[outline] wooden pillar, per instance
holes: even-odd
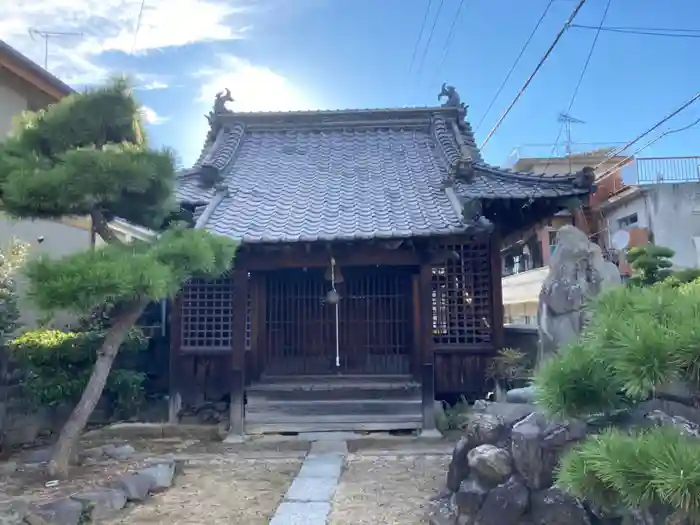
[[[232,277],[233,295],[233,323],[231,343],[231,364],[232,362],[230,381],[230,421],[229,434],[225,441],[230,442],[242,441],[244,437],[245,385],[245,350],[249,279],[247,270],[242,264],[237,264],[234,268]]]
[[[420,315],[421,367],[422,415],[422,436],[427,437],[439,435],[436,425],[435,416],[435,376],[432,311],[432,265],[426,261],[421,265],[419,279]]]
[[[501,238],[498,232],[495,231],[491,234],[489,246],[490,247],[492,287],[491,298],[492,308],[491,306],[492,317],[491,321],[492,333],[492,342],[495,349],[498,350],[503,349],[504,339],[504,308],[502,294],[502,272],[500,248],[501,246]]]
[[[179,415],[182,408],[182,373],[181,340],[182,331],[181,329],[182,299],[179,293],[171,303],[170,314],[170,328],[169,375],[169,408],[168,420],[169,424],[178,424],[180,419]]]

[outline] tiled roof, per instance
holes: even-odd
[[[219,116],[222,127],[213,142],[207,143],[194,167],[182,174],[177,191],[178,199],[198,205],[199,227],[249,243],[415,237],[465,232],[460,199],[544,198],[588,193],[588,189],[574,189],[572,176],[544,177],[506,171],[485,164],[475,143],[471,128],[463,119],[464,111],[454,107],[281,113],[227,113]],[[456,178],[452,184],[445,184],[457,165],[467,160],[474,171],[469,183]],[[207,169],[217,172],[222,182],[216,189],[202,187],[201,176]]]

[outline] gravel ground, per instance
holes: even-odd
[[[186,467],[184,475],[177,479],[176,486],[165,492],[155,496],[145,504],[132,507],[116,519],[105,523],[109,525],[131,524],[136,525],[164,524],[173,525],[222,525],[226,524],[267,525],[301,465],[301,460],[297,458],[262,460],[240,459],[234,461],[204,462]]]
[[[428,499],[440,489],[443,484],[449,461],[449,455],[392,455],[369,457],[351,455],[335,495],[329,525],[424,525],[424,507]]]

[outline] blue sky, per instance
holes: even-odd
[[[206,124],[203,114],[209,111],[215,93],[228,86],[236,100],[229,108],[239,110],[333,109],[435,105],[442,81],[455,85],[469,107],[469,118],[475,126],[482,118],[490,101],[549,0],[465,0],[451,44],[445,47],[448,32],[461,0],[444,0],[429,46],[424,48],[441,0],[433,0],[426,31],[412,68],[408,70],[428,0],[146,0],[140,30],[133,38],[141,0],[36,0],[30,3],[0,0],[0,37],[43,64],[43,41],[28,37],[28,28],[56,31],[75,31],[83,34],[51,40],[48,69],[76,87],[99,81],[110,73],[125,72],[135,76],[140,96],[151,121],[151,138],[157,143],[175,147],[186,165],[195,159],[204,138]],[[574,142],[608,143],[629,141],[697,92],[700,85],[700,38],[670,38],[603,32],[571,113],[586,123],[573,128]],[[556,115],[567,107],[595,32],[571,27],[483,153],[489,162],[502,165],[515,146],[554,142],[560,126]],[[696,0],[613,0],[604,25],[700,29],[700,3]],[[574,7],[577,0],[556,0],[531,44],[493,108],[476,132],[480,144],[534,67]],[[700,126],[665,138],[643,153],[647,155],[699,155]],[[597,26],[608,0],[588,0],[574,23]],[[700,117],[699,102],[658,131],[681,127]],[[551,148],[522,148],[522,152],[547,156]]]

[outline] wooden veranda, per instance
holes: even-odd
[[[231,432],[238,434],[254,431],[287,431],[351,429],[434,428],[433,406],[436,392],[476,397],[486,392],[485,367],[502,343],[500,251],[496,235],[468,235],[422,240],[356,243],[341,245],[313,244],[287,245],[283,247],[242,246],[233,271],[215,280],[191,279],[174,303],[171,321],[171,421],[176,421],[184,407],[230,401]]]

